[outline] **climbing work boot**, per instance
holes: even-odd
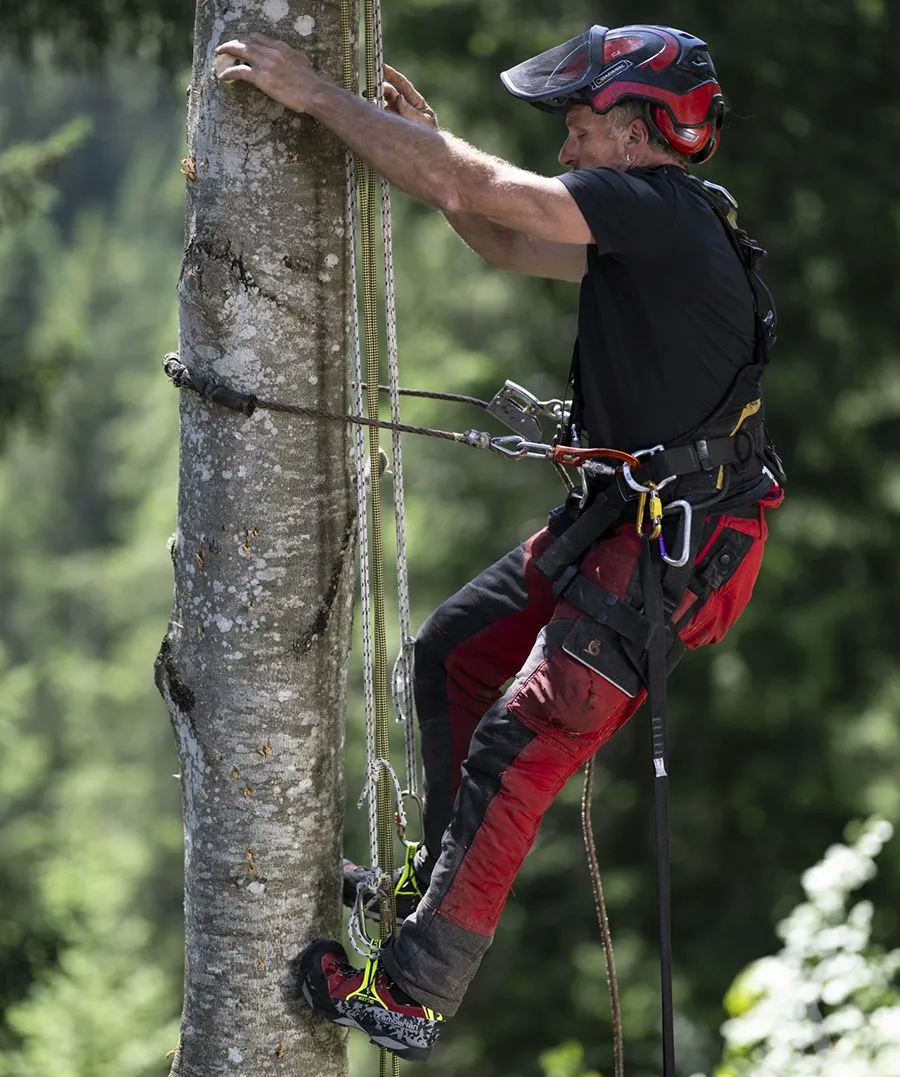
[[[413,866],[413,859],[416,848],[415,844],[407,846],[407,853],[404,865],[393,872],[393,888],[396,905],[397,921],[401,922],[414,912],[422,897],[422,893]],[[345,906],[352,908],[356,902],[359,886],[365,884],[372,871],[345,858],[342,862],[343,876],[342,899]],[[380,921],[379,899],[376,893],[369,891],[364,898],[365,917],[376,922]]]
[[[304,997],[314,1012],[337,1024],[356,1029],[366,1034],[373,1044],[410,1061],[426,1061],[438,1035],[443,1018],[434,1011],[416,1002],[392,981],[376,959],[370,960],[362,970],[351,965],[343,948],[336,940],[315,940],[300,957],[300,986]]]

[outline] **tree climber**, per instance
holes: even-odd
[[[420,630],[415,653],[416,697],[426,781],[424,840],[415,857],[415,881],[400,895],[402,930],[384,946],[372,978],[350,965],[338,941],[317,940],[301,958],[304,994],[317,1011],[409,1059],[426,1059],[445,1016],[454,1015],[489,945],[508,894],[548,806],[574,772],[633,715],[646,696],[647,648],[655,626],[646,614],[639,565],[647,533],[677,555],[663,558],[662,582],[668,669],[687,650],[720,640],[743,612],[756,580],[767,534],[765,510],[781,504],[783,473],[765,430],[759,384],[774,332],[774,314],[754,267],[761,250],[738,229],[728,192],[696,180],[685,167],[708,160],[718,146],[725,104],[705,42],[673,28],[637,24],[611,30],[598,26],[501,74],[512,94],[566,120],[567,136],[558,157],[567,174],[542,177],[492,157],[439,128],[426,101],[402,74],[386,67],[385,111],[317,76],[305,54],[256,33],[218,47],[235,60],[218,77],[249,82],[291,110],[313,116],[379,173],[408,193],[440,209],[469,246],[498,268],[581,283],[577,337],[572,369],[573,405],[564,440],[643,452],[636,474],[587,475],[583,495],[551,514],[548,525],[441,605]]]

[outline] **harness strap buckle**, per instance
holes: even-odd
[[[706,438],[695,442],[693,446],[696,452],[699,464],[704,471],[712,471],[715,466],[710,455]]]
[[[644,614],[637,611],[615,595],[589,580],[577,570],[559,596],[586,614],[597,624],[604,625],[620,636],[642,649],[646,649],[657,630],[656,624]]]

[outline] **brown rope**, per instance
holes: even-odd
[[[614,1077],[624,1077],[624,1056],[621,1012],[611,933],[596,850],[591,815],[594,763],[593,758],[585,764],[585,776],[581,810],[583,836],[605,959],[607,980],[610,998],[614,1057]]]

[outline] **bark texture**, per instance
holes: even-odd
[[[292,1000],[290,962],[310,938],[334,934],[340,924],[338,859],[343,808],[343,724],[350,627],[355,519],[344,426],[257,411],[249,418],[187,394],[182,395],[178,521],[172,549],[176,580],[172,620],[157,663],[157,681],[170,710],[181,762],[185,840],[186,975],[181,1040],[172,1065],[172,1077],[265,1077],[270,1074],[330,1077],[347,1073],[343,1034]],[[213,47],[248,30],[260,30],[306,49],[319,69],[340,77],[339,7],[314,0],[199,0],[188,116],[186,249],[181,279],[181,358],[193,372],[272,399],[345,412],[348,323],[344,151],[312,121],[286,112],[249,86],[220,86],[212,75]]]

